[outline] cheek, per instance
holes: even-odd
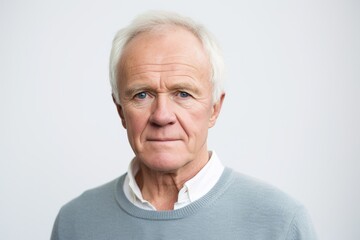
[[[140,113],[134,112],[127,112],[125,116],[126,123],[127,127],[127,132],[129,137],[135,137],[135,138],[139,136],[146,126],[147,122],[146,114],[143,113],[145,112]]]
[[[179,121],[182,126],[189,136],[200,135],[207,135],[208,128],[209,124],[210,114],[210,110],[205,108],[194,108],[190,109],[187,109],[178,114]]]

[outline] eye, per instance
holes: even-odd
[[[186,92],[181,91],[181,92],[178,93],[178,96],[182,98],[186,98],[190,96],[190,94]]]
[[[149,95],[145,92],[139,92],[141,93],[137,93],[135,96],[135,98],[140,99],[144,99]]]

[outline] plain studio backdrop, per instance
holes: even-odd
[[[175,11],[200,21],[212,31],[222,46],[227,67],[226,82],[227,94],[222,112],[216,126],[210,130],[209,148],[216,151],[225,165],[275,185],[299,200],[308,208],[320,239],[335,240],[341,239],[360,240],[360,162],[360,1],[341,0],[335,1],[269,1],[265,0],[233,1],[119,1],[96,1],[0,0],[0,6],[0,238],[16,240],[29,239],[49,239],[54,220],[61,206],[86,190],[112,180],[125,172],[133,155],[111,99],[108,72],[108,62],[112,39],[116,31],[127,24],[138,14],[151,9],[159,9]]]

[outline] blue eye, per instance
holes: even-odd
[[[179,92],[179,96],[182,98],[186,98],[190,96],[190,94],[186,92]]]
[[[139,99],[145,99],[147,97],[147,93],[145,92],[141,92],[135,95],[135,97]]]

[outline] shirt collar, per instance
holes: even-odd
[[[214,151],[210,152],[211,156],[207,164],[192,178],[185,183],[183,188],[188,191],[187,192],[188,197],[191,203],[192,202],[199,199],[211,190],[211,189],[216,183],[220,177],[224,169],[224,167],[218,157]],[[178,198],[178,201],[182,198]],[[181,193],[181,191],[178,192]]]
[[[178,200],[174,206],[174,210],[185,206],[199,199],[211,190],[211,189],[216,183],[219,179],[224,169],[224,167],[218,157],[214,150],[210,154],[210,158],[207,164],[192,178],[186,182],[183,187],[178,194]],[[137,206],[144,209],[151,210],[157,210],[151,204],[150,202],[146,201],[143,197],[140,189],[136,182],[135,177],[139,169],[139,164],[134,158],[129,165],[127,175],[123,186],[125,194],[130,201]]]
[[[144,199],[143,198],[141,191],[137,183],[136,182],[135,177],[140,167],[139,168],[139,164],[134,158],[129,165],[128,170],[128,175],[127,173],[128,179],[128,184],[131,195],[133,195],[133,201],[140,201],[142,204],[147,205],[149,205],[147,207],[153,208],[155,209],[150,203]]]

